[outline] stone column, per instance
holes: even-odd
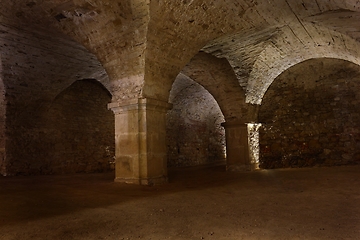
[[[246,123],[240,122],[226,122],[222,124],[225,128],[226,142],[227,171],[247,171],[252,170],[251,162],[249,154],[248,132],[248,128]]]
[[[167,167],[166,144],[166,112],[172,107],[169,103],[153,99],[146,98],[142,99],[133,99],[121,102],[114,102],[107,105],[115,113],[115,182],[122,182],[135,184],[148,185],[160,184],[167,181]]]

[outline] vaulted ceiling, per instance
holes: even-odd
[[[67,0],[0,0],[0,41],[5,38],[8,30],[33,32],[59,45],[59,40],[72,42],[74,47],[83,52],[82,57],[90,61],[96,57],[106,71],[110,79],[109,88],[117,100],[141,96],[167,100],[174,79],[184,69],[183,73],[190,77],[196,75],[192,70],[197,71],[201,60],[203,66],[210,66],[208,74],[215,68],[211,65],[215,62],[207,57],[199,57],[198,52],[205,52],[219,58],[225,58],[233,70],[240,88],[237,89],[240,98],[251,104],[261,104],[262,97],[274,79],[289,67],[308,59],[323,57],[341,59],[360,64],[360,1],[354,0],[204,0]],[[231,88],[233,81],[222,81],[218,79],[209,84],[219,81],[223,84],[231,83],[223,89]],[[42,47],[54,52],[54,45],[48,44]],[[95,63],[92,71],[104,71]],[[64,67],[63,71],[75,71],[70,69]],[[61,46],[57,46],[58,51],[62,51]],[[2,47],[1,51],[6,51],[6,47]],[[16,40],[16,33],[11,35]]]

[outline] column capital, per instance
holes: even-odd
[[[111,109],[115,114],[119,114],[125,112],[133,110],[137,110],[141,109],[143,110],[147,109],[149,110],[165,112],[171,109],[173,105],[167,102],[155,99],[149,98],[135,98],[133,99],[128,99],[121,101],[112,102],[108,104],[108,109]]]

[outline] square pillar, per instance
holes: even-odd
[[[226,144],[226,158],[227,170],[232,171],[247,171],[252,170],[252,166],[249,153],[248,130],[247,124],[242,122],[226,122],[221,125],[225,128]]]
[[[142,99],[133,99],[121,102],[110,103],[107,107],[115,113],[115,182],[121,182],[144,185],[150,185],[159,184],[167,181],[167,164],[166,131],[166,112],[172,107],[169,103],[153,99],[146,98]]]

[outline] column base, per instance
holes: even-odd
[[[126,178],[116,177],[114,180],[114,182],[130,184],[143,185],[150,186],[163,184],[168,182],[168,178],[165,176],[160,176],[162,177],[150,178]]]

